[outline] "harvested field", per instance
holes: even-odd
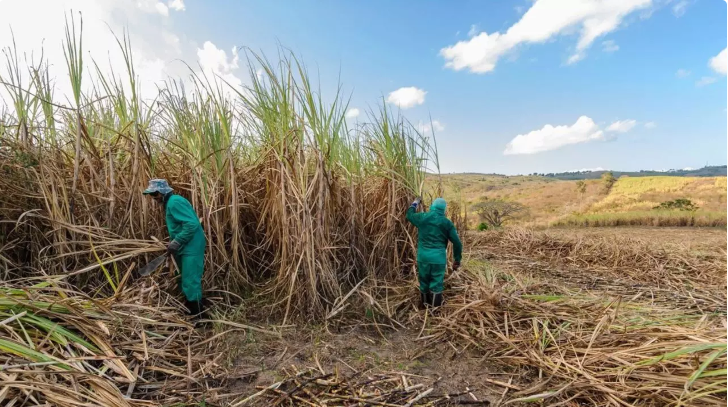
[[[702,253],[685,250],[665,255],[658,243],[628,239],[655,260],[636,269],[631,280],[614,281],[615,273],[603,274],[613,263],[614,249],[604,245],[604,252],[595,256],[600,237],[569,236],[563,230],[559,236],[520,229],[470,237],[469,255],[462,270],[447,276],[447,303],[437,314],[425,316],[414,308],[415,286],[379,288],[388,294],[377,297],[378,310],[367,322],[356,312],[318,328],[308,328],[286,335],[282,341],[246,345],[238,362],[257,373],[251,384],[263,388],[279,382],[269,375],[287,376],[280,367],[294,364],[300,369],[314,367],[319,374],[362,375],[371,380],[403,373],[415,376],[433,394],[459,394],[466,390],[473,395],[451,400],[454,406],[461,402],[489,401],[493,405],[526,405],[530,402],[542,402],[548,405],[723,405],[726,401],[725,291],[715,286],[694,281],[691,292],[672,284],[661,284],[660,279],[688,282],[690,277],[679,277],[683,263],[674,263],[679,257],[687,264],[698,264],[705,269],[700,279],[725,276],[725,263],[703,259]],[[544,247],[564,246],[579,240],[589,251],[571,250],[566,262],[544,254]],[[516,239],[527,246],[513,255],[507,249]],[[660,276],[649,277],[651,268],[662,270]],[[360,298],[367,301],[371,295],[362,291]],[[312,332],[311,337],[296,337],[303,332]],[[715,257],[722,256],[718,245]]]

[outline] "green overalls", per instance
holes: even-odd
[[[442,293],[447,261],[447,247],[448,241],[452,242],[455,262],[460,262],[462,255],[462,244],[458,236],[457,231],[452,222],[445,217],[445,208],[433,205],[428,213],[417,213],[415,207],[410,207],[406,213],[406,219],[418,228],[418,242],[417,257],[419,285],[421,293]]]
[[[175,260],[180,270],[181,276],[181,289],[188,302],[202,301],[202,288],[201,283],[204,267],[204,256],[206,245],[206,241],[202,226],[192,206],[188,200],[181,196],[170,193],[164,197],[166,223],[171,241],[176,240],[182,246],[175,256]]]

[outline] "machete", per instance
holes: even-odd
[[[139,270],[139,274],[142,276],[148,276],[154,271],[164,262],[168,255],[167,253],[164,254],[154,259]]]

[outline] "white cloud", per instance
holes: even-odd
[[[345,117],[350,119],[358,117],[360,114],[360,110],[357,108],[351,108],[346,112]]]
[[[709,66],[716,72],[721,74],[726,75],[727,71],[728,55],[728,48],[722,50],[718,55],[710,59]]]
[[[136,0],[136,6],[142,11],[148,13],[157,13],[163,16],[169,16],[169,8],[163,2],[155,0]]]
[[[686,0],[682,0],[678,2],[672,7],[672,11],[673,13],[677,18],[682,17],[685,13],[689,4],[690,3]]]
[[[167,2],[167,6],[171,9],[178,11],[184,11],[186,8],[183,0],[170,0]]]
[[[634,128],[638,121],[630,119],[631,120],[616,121],[609,125],[606,129],[607,132],[625,133],[629,131]]]
[[[657,127],[657,124],[655,122],[651,121],[646,123],[645,122],[644,127],[647,129],[653,129]]]
[[[116,41],[115,34],[121,39],[125,28],[129,34],[136,74],[139,79],[142,97],[149,98],[156,96],[157,86],[170,75],[177,77],[185,76],[188,72],[185,66],[175,61],[179,59],[194,61],[194,48],[181,46],[187,42],[183,32],[175,31],[168,22],[171,17],[164,3],[154,0],[38,0],[0,1],[0,48],[12,47],[13,37],[9,34],[12,27],[21,61],[24,66],[23,54],[35,56],[36,63],[42,51],[45,59],[49,64],[49,75],[55,82],[55,91],[58,103],[65,103],[72,90],[67,75],[63,49],[65,14],[70,22],[71,17],[75,18],[78,33],[79,13],[83,16],[83,49],[85,66],[83,81],[84,92],[92,86],[90,79],[96,73],[91,60],[95,60],[105,75],[113,67],[117,76],[121,76],[124,86],[128,86],[123,58]],[[0,85],[0,99],[4,96],[5,89]],[[22,65],[20,71],[28,72]]]
[[[164,4],[160,2],[159,2],[155,4],[155,8],[160,14],[164,16],[168,16],[169,12],[169,11],[168,7]]]
[[[572,55],[568,58],[567,63],[569,65],[573,64],[583,59],[586,55],[583,53],[577,53]]]
[[[690,75],[692,73],[688,70],[684,69],[678,69],[675,75],[679,78],[684,78]]]
[[[388,94],[387,102],[398,106],[402,109],[407,109],[418,105],[422,105],[425,101],[425,96],[427,92],[421,89],[414,87],[402,87]]]
[[[711,84],[715,82],[716,82],[716,78],[707,76],[705,76],[696,82],[696,86],[701,87]]]
[[[602,44],[602,51],[605,52],[610,53],[618,51],[620,48],[613,40],[609,40],[607,41],[603,41]]]
[[[197,49],[197,54],[198,62],[203,72],[211,81],[217,78],[219,78],[235,88],[240,88],[243,81],[232,72],[238,69],[239,56],[236,47],[232,47],[230,59],[224,50],[218,48],[215,44],[210,41],[204,41],[203,48]]]
[[[515,6],[514,9],[516,12],[516,13],[520,15],[524,13],[525,9],[523,6]]]
[[[645,9],[651,5],[651,0],[537,0],[518,21],[504,32],[480,33],[467,40],[461,41],[440,50],[440,55],[446,59],[446,67],[456,70],[468,69],[475,73],[486,73],[494,70],[500,58],[518,46],[533,43],[543,43],[558,35],[578,32],[579,37],[574,54],[569,59],[568,63],[573,63],[583,58],[586,51],[596,39],[617,29],[625,17],[636,11]]]
[[[442,123],[437,120],[432,120],[431,124],[430,122],[424,123],[419,123],[418,128],[419,132],[423,134],[432,133],[433,128],[435,132],[444,131],[445,127]]]
[[[542,128],[523,135],[518,135],[507,144],[503,155],[532,154],[553,150],[564,146],[588,142],[598,140],[604,140],[604,136],[603,132],[592,119],[586,116],[582,116],[571,126],[566,125],[558,126],[546,125]]]
[[[477,25],[473,24],[470,28],[468,32],[468,37],[472,37],[476,35],[478,33],[478,29],[479,30]]]
[[[576,170],[564,171],[567,173],[574,173],[591,172],[595,172],[604,171],[605,169],[601,167],[596,167],[594,168],[585,168]]]

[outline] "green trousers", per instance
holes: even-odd
[[[436,293],[441,293],[443,290],[443,284],[446,268],[446,264],[434,264],[418,262],[418,278],[421,292],[425,293],[429,292]]]
[[[187,301],[200,301],[202,298],[202,287],[201,283],[204,267],[204,255],[180,255],[175,257],[181,276],[181,289]]]

